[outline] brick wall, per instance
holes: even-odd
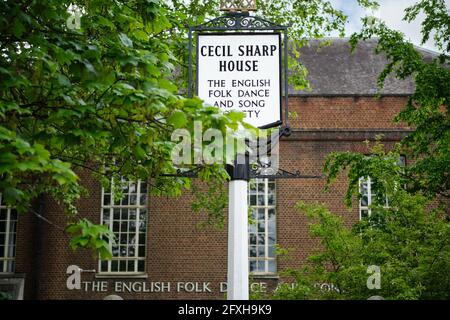
[[[149,204],[147,243],[147,279],[96,279],[94,273],[82,273],[82,281],[108,281],[110,289],[106,292],[97,292],[66,289],[66,268],[73,263],[84,269],[98,269],[97,263],[90,252],[80,250],[73,252],[68,246],[69,240],[60,230],[46,223],[40,223],[31,215],[20,217],[16,273],[26,273],[26,299],[101,299],[105,296],[114,293],[111,287],[114,281],[119,280],[134,282],[171,282],[171,292],[157,293],[116,293],[126,299],[179,299],[224,298],[224,293],[219,292],[219,282],[226,282],[227,250],[227,229],[219,230],[212,228],[201,229],[197,226],[205,217],[191,212],[190,205],[193,196],[188,192],[178,199],[163,197],[150,197]],[[362,141],[373,138],[378,133],[385,133],[384,141],[389,146],[400,139],[408,130],[392,123],[392,119],[405,103],[406,97],[384,97],[377,100],[372,97],[292,97],[290,110],[298,112],[298,118],[290,120],[295,132],[288,138],[284,138],[280,144],[281,158],[280,167],[289,171],[300,170],[302,174],[320,175],[326,155],[333,151],[354,151],[368,153]],[[291,267],[299,267],[318,241],[309,238],[306,218],[294,210],[295,203],[300,200],[326,203],[333,212],[342,216],[349,226],[359,218],[357,202],[351,212],[343,205],[343,198],[346,188],[346,180],[341,176],[328,193],[323,193],[324,179],[289,179],[277,181],[277,243],[290,251],[290,259],[278,258],[278,271]],[[90,191],[89,197],[82,199],[78,205],[80,215],[98,223],[100,219],[101,190],[99,184],[86,172],[80,172],[81,181]],[[58,226],[64,227],[67,220],[58,204],[46,197],[44,215]],[[176,292],[176,282],[211,282],[209,287],[214,293],[196,293]],[[257,282],[266,282],[273,287],[277,279],[253,279]]]

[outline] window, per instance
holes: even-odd
[[[364,219],[370,216],[371,215],[371,211],[370,206],[374,203],[375,197],[376,196],[372,188],[373,184],[370,177],[366,177],[368,178],[360,178],[359,182],[360,190],[361,197],[359,202],[360,206],[360,220]],[[386,198],[386,206],[388,205],[387,200]]]
[[[0,192],[0,273],[13,273],[15,268],[15,259],[16,239],[17,217],[17,211],[13,208],[8,207],[3,203],[2,199],[2,195]]]
[[[276,257],[275,253],[276,233],[276,222],[275,218],[276,202],[275,180],[271,179],[257,179],[249,181],[249,204],[255,224],[249,224],[249,271],[254,274],[271,274],[276,272]]]
[[[375,203],[376,195],[373,189],[373,183],[370,177],[365,178],[360,178],[359,183],[360,192],[361,196],[359,203],[360,220],[367,218],[371,215],[371,211],[370,206]],[[406,160],[404,156],[399,157],[398,166],[405,166]],[[384,206],[389,207],[389,200],[386,195],[384,202]]]
[[[124,182],[122,189],[123,193],[121,199],[114,200],[114,195],[112,190],[102,189],[102,224],[106,225],[114,232],[116,239],[115,244],[110,244],[113,256],[112,260],[106,261],[107,260],[100,261],[99,269],[101,273],[120,274],[145,273],[146,244],[147,214],[147,183],[139,181],[137,182]]]

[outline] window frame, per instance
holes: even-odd
[[[277,257],[275,250],[277,235],[276,213],[277,199],[277,192],[276,179],[262,178],[257,179],[253,179],[249,181],[248,196],[249,209],[250,207],[253,215],[253,210],[256,210],[256,217],[258,216],[258,212],[260,209],[264,209],[264,257],[259,257],[257,252],[256,257],[250,256],[250,252],[251,246],[256,246],[256,251],[258,251],[259,244],[253,245],[251,243],[250,236],[252,233],[249,224],[248,241],[249,250],[248,254],[249,264],[249,274],[256,276],[272,276],[277,274]],[[273,209],[274,215],[274,226],[273,233],[274,241],[273,245],[269,245],[269,234],[273,234],[269,230],[269,211]],[[264,271],[250,271],[250,263],[253,261],[259,262],[264,260]],[[261,184],[261,179],[264,184],[264,202],[262,205],[258,204],[258,199],[259,193],[258,188],[258,184]],[[274,184],[273,193],[274,200],[272,204],[269,204],[269,182]],[[253,194],[251,192],[250,183],[256,183],[255,190],[257,191]],[[269,271],[269,262],[273,260],[274,266],[274,271]],[[256,205],[251,205],[251,195],[254,195],[256,199]],[[269,256],[269,247],[272,246],[274,251],[274,256]],[[258,224],[256,224],[256,231],[252,234],[256,234],[256,240],[258,243]]]
[[[370,208],[373,203],[372,198],[373,193],[372,192],[372,180],[370,176],[366,176],[368,177],[363,177],[359,178],[359,182],[358,186],[359,190],[359,194],[362,196],[359,199],[359,220],[362,221],[362,219],[368,218],[370,217],[372,212],[371,208]],[[362,197],[363,195],[361,191],[362,189],[362,184],[364,181],[367,185],[367,206],[363,206],[362,203]],[[405,155],[400,155],[400,156],[397,162],[399,166],[405,167],[406,165],[406,160],[407,160]],[[384,206],[385,208],[389,208],[390,204],[389,203],[389,199],[387,195],[385,195],[385,199]],[[362,218],[362,211],[367,211],[367,217]]]
[[[101,277],[126,277],[145,276],[147,271],[147,250],[148,196],[148,183],[140,180],[134,181],[122,181],[122,183],[127,183],[129,189],[131,183],[135,183],[136,187],[136,204],[132,205],[128,204],[128,205],[115,204],[113,188],[114,188],[114,182],[112,179],[110,188],[110,192],[105,192],[105,188],[101,187],[101,216],[100,223],[107,226],[115,235],[113,224],[116,220],[114,218],[114,209],[136,209],[135,230],[132,234],[135,234],[135,241],[134,245],[135,257],[130,256],[122,257],[120,255],[109,260],[103,260],[99,258],[98,265],[98,271],[97,275]],[[146,210],[145,217],[144,256],[139,256],[139,248],[140,244],[139,237],[139,230],[141,210]],[[135,261],[134,267],[134,271],[120,271],[120,261]],[[144,194],[141,187],[143,183],[147,184],[145,194],[146,196],[144,204],[141,204],[141,196]],[[106,224],[104,218],[104,211],[105,209],[109,210],[110,219],[109,220],[109,224]],[[118,271],[112,271],[112,261],[119,261]],[[105,206],[105,193],[110,195],[109,204]],[[143,271],[139,271],[139,261],[144,261],[144,267]],[[107,262],[107,271],[102,271],[102,262]],[[119,248],[118,249],[120,252],[120,235],[116,244]],[[114,246],[110,240],[109,245],[111,253]],[[122,220],[120,215],[119,221]],[[125,194],[130,194],[130,191]],[[129,217],[127,222],[130,222]],[[129,245],[127,242],[127,248]]]
[[[6,223],[4,244],[3,246],[4,248],[0,257],[0,262],[2,262],[2,267],[0,270],[0,275],[15,274],[16,258],[17,236],[18,214],[15,208],[10,207],[3,204],[2,194],[0,193],[0,210],[6,210],[6,218],[5,223]],[[12,245],[13,255],[9,258],[9,252],[12,246],[9,244],[10,238],[12,234],[15,234],[15,238]],[[11,219],[12,211],[16,211],[15,212],[16,219]],[[14,227],[14,231],[11,231],[11,226],[12,222],[15,222]],[[9,262],[12,262],[12,267],[9,271],[8,269]]]

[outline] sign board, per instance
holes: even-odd
[[[276,126],[281,124],[281,39],[279,33],[227,33],[209,34],[198,34],[197,51],[197,95],[207,103],[217,107],[226,112],[234,110],[245,112],[245,122],[259,128],[267,128]]]

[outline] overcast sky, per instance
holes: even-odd
[[[414,4],[417,0],[378,0],[380,7],[379,12],[372,14],[385,21],[389,27],[403,32],[407,38],[415,44],[431,50],[437,51],[431,40],[424,45],[420,45],[421,39],[421,33],[420,35],[421,26],[420,25],[423,19],[423,15],[419,16],[414,22],[410,24],[402,20],[405,8]],[[357,4],[357,0],[330,0],[336,9],[342,10],[348,17],[348,22],[346,28],[346,36],[361,29],[361,17],[365,16],[371,11],[367,12]],[[450,0],[446,0],[447,8],[450,9]]]

